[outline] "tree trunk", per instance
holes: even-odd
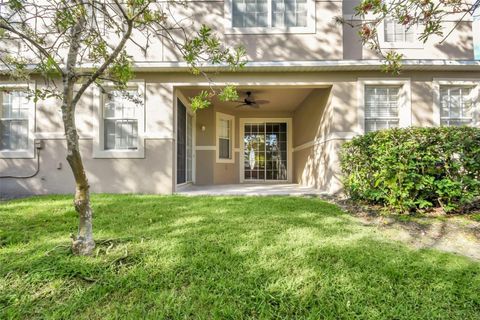
[[[84,17],[80,17],[71,32],[70,48],[68,53],[65,72],[63,74],[63,94],[62,113],[67,145],[67,160],[72,170],[75,180],[76,186],[74,202],[75,209],[79,217],[79,224],[77,236],[73,236],[72,243],[72,252],[77,255],[91,255],[95,247],[95,243],[93,237],[93,212],[90,203],[89,185],[79,148],[79,139],[76,127],[75,116],[76,102],[73,97],[74,93],[74,86],[77,80],[75,73],[75,68],[80,47],[80,40],[85,23]]]
[[[74,254],[81,255],[91,255],[95,246],[93,235],[93,211],[90,205],[90,198],[88,181],[80,153],[79,148],[79,141],[78,134],[76,129],[74,112],[75,106],[71,105],[71,100],[67,98],[72,96],[68,91],[73,94],[73,84],[67,84],[65,91],[67,97],[62,106],[63,119],[67,143],[67,160],[72,170],[75,180],[76,186],[74,202],[75,209],[79,217],[78,235],[73,237],[72,242],[72,250]]]

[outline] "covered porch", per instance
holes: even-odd
[[[335,153],[328,141],[333,127],[332,84],[320,84],[284,85],[238,85],[239,100],[234,102],[225,102],[213,97],[211,107],[194,112],[190,108],[190,99],[209,87],[194,86],[176,87],[176,145],[175,192],[192,195],[200,194],[251,195],[313,195],[329,192],[335,177]]]

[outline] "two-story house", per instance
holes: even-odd
[[[479,125],[480,52],[475,52],[473,38],[480,38],[478,21],[446,21],[446,29],[458,27],[442,44],[434,36],[426,44],[418,42],[415,31],[386,20],[378,31],[382,48],[393,48],[405,56],[402,74],[398,78],[380,71],[381,62],[373,51],[362,45],[354,29],[334,22],[339,15],[352,20],[356,1],[324,0],[195,0],[178,7],[175,13],[179,19],[191,16],[196,26],[207,24],[213,27],[227,46],[246,46],[249,63],[241,72],[213,74],[214,85],[236,84],[243,102],[223,102],[213,99],[212,107],[193,113],[188,100],[210,85],[204,78],[192,75],[187,66],[167,41],[155,43],[146,55],[132,47],[130,52],[135,59],[136,78],[128,89],[144,102],[140,105],[125,100],[117,93],[103,94],[95,87],[86,94],[77,110],[81,149],[93,192],[126,193],[172,193],[189,183],[200,185],[260,183],[298,183],[332,193],[341,191],[338,151],[343,142],[365,132],[393,127],[455,125]],[[22,90],[27,84],[3,81],[0,97],[0,175],[27,176],[38,171],[34,177],[26,179],[12,178],[0,180],[0,194],[36,194],[72,192],[74,187],[72,174],[65,159],[66,147],[58,101],[50,99],[33,103],[25,99]],[[36,150],[34,141],[42,141],[42,150]]]

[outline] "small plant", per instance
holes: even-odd
[[[343,145],[341,153],[341,165],[344,177],[343,179],[345,190],[352,199],[386,206],[398,212],[410,212],[421,209],[440,207],[446,212],[461,212],[480,196],[480,129],[469,127],[452,127],[418,128],[412,127],[401,129],[392,129],[373,132],[357,137]]]

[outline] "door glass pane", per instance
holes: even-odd
[[[286,123],[263,123],[259,124],[245,124],[244,139],[244,180],[287,180],[287,127]]]
[[[177,161],[177,184],[185,183],[186,181],[186,120],[186,107],[182,104],[180,100],[177,100]]]
[[[246,130],[244,136],[244,176],[245,180],[255,180],[264,179],[265,161],[265,136],[263,132],[264,124],[246,124],[245,127]]]
[[[193,181],[192,173],[193,163],[193,139],[192,120],[192,116],[188,113],[186,116],[187,121],[186,126],[187,135],[186,133],[186,180],[189,181]]]

